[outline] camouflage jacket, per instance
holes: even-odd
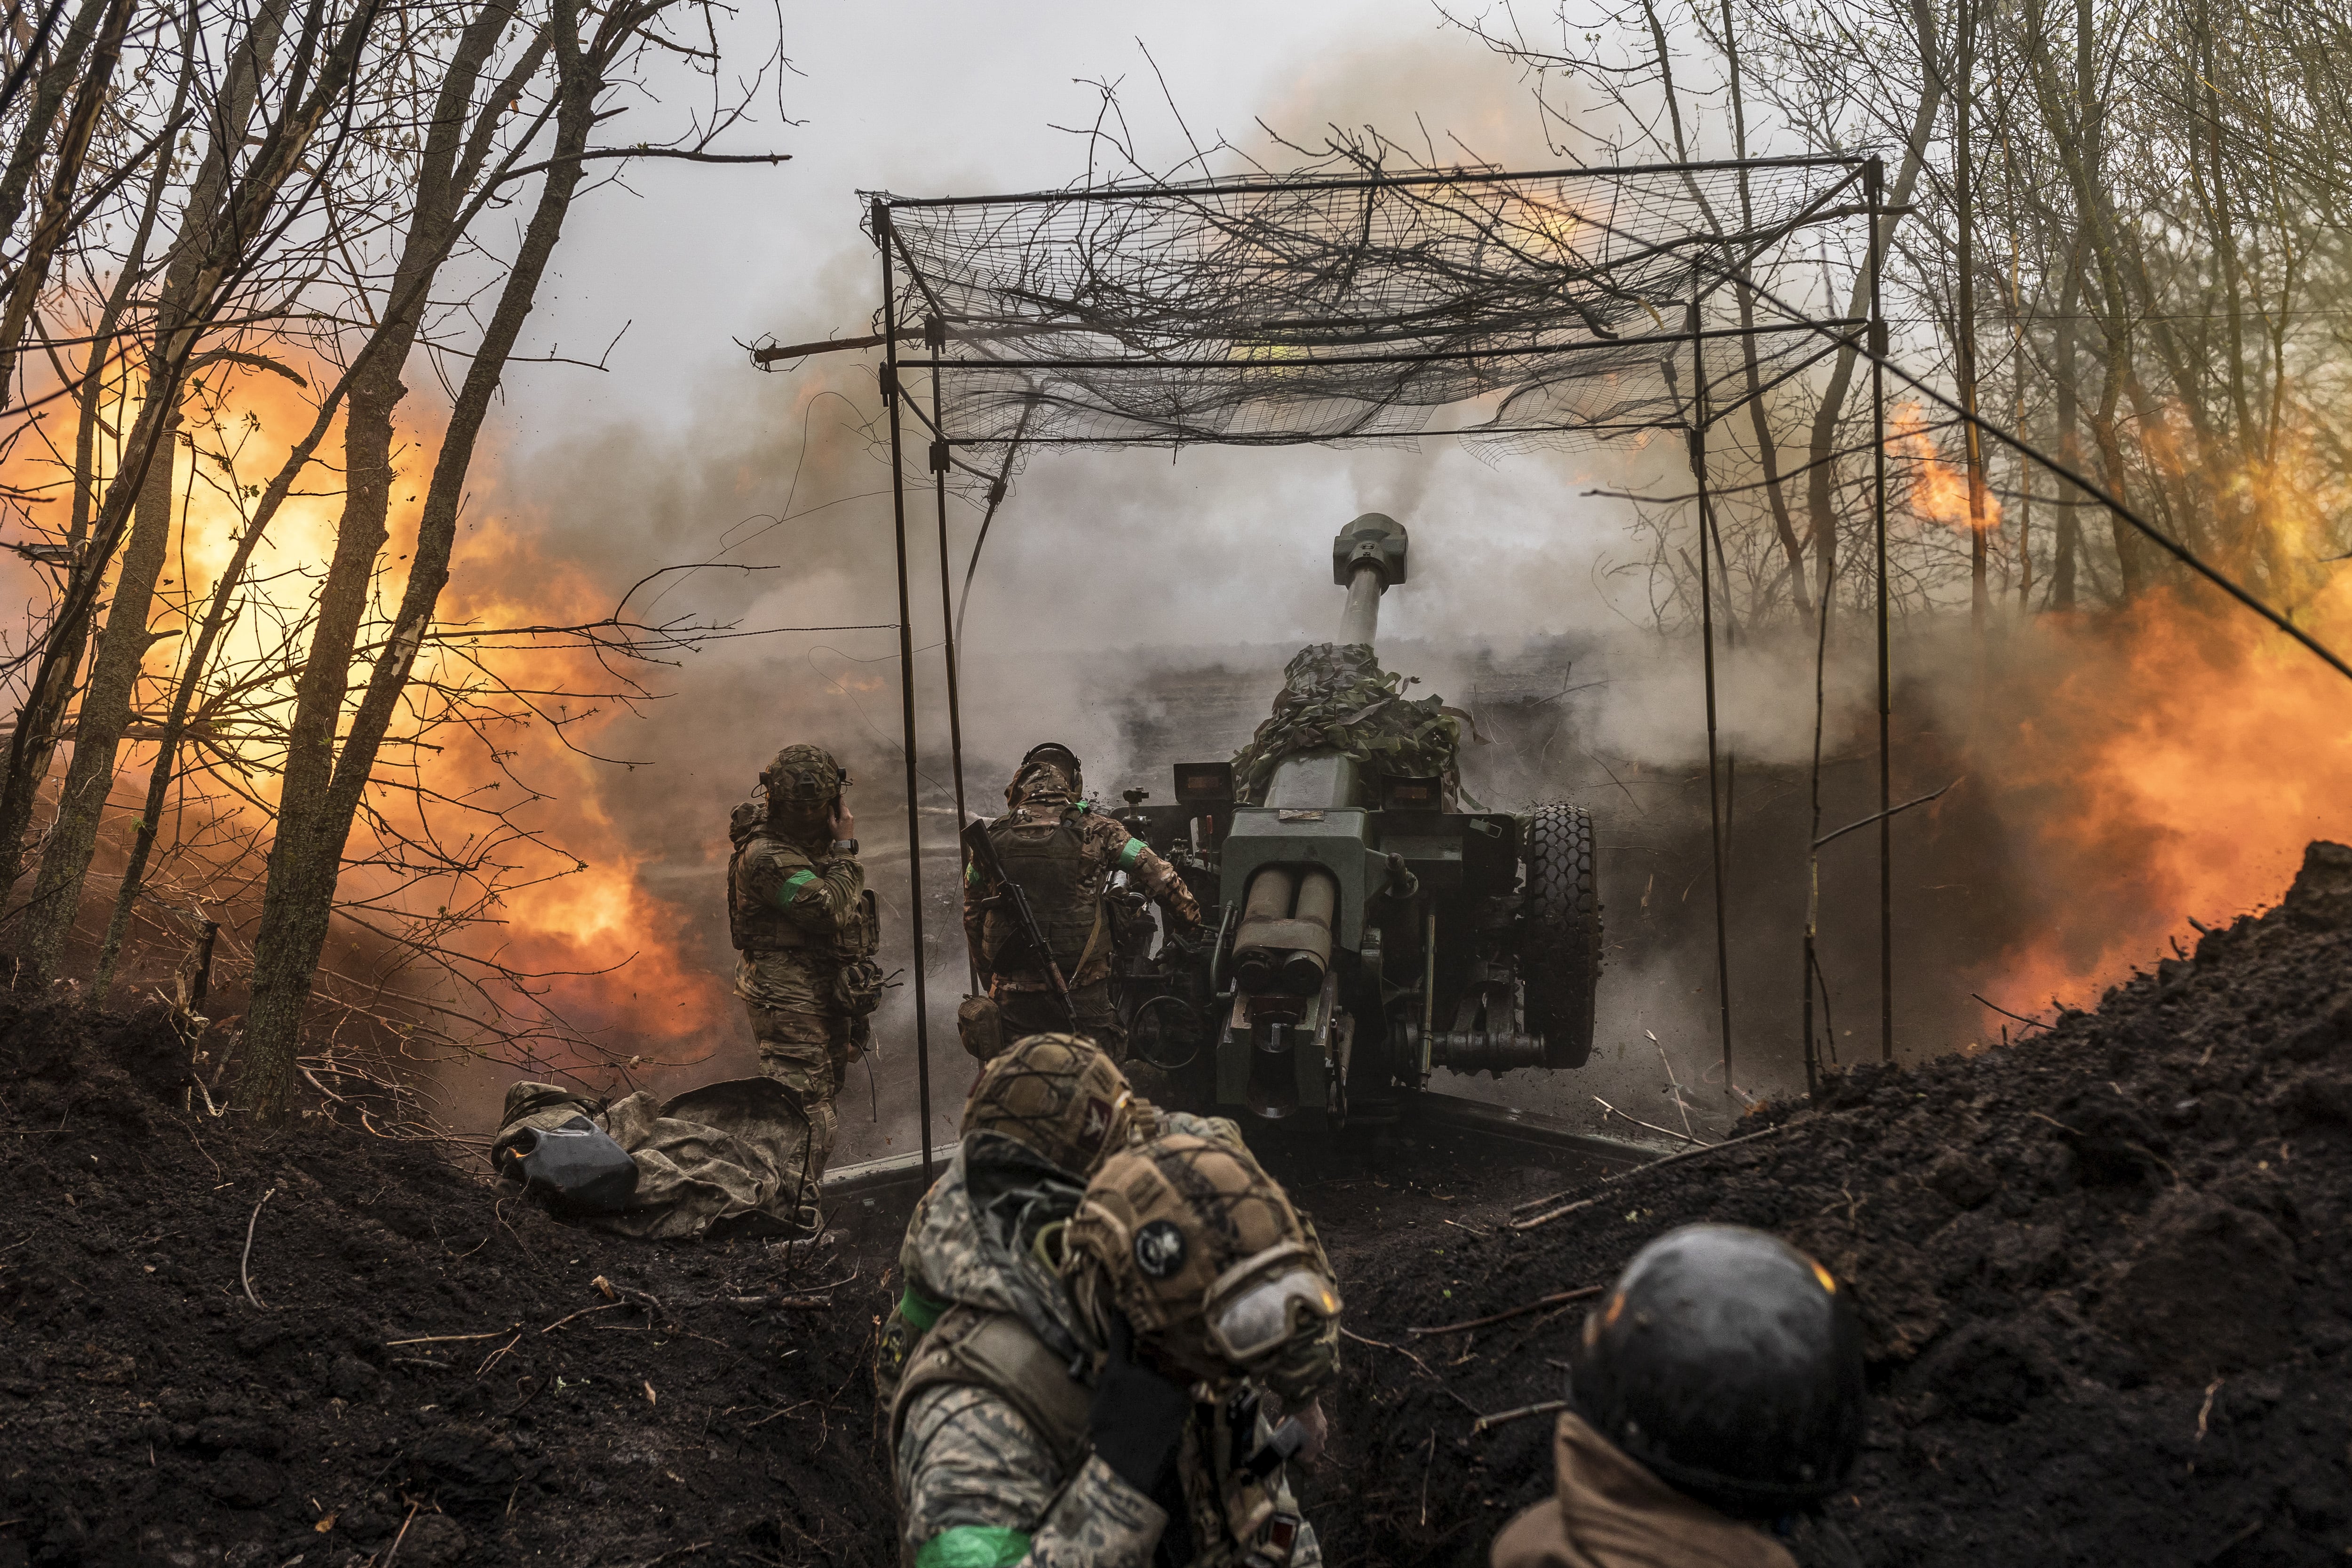
[[[1055,1433],[1035,1418],[1036,1390],[1017,1395],[976,1381],[922,1384],[919,1368],[900,1410],[893,1411],[895,1476],[901,1509],[901,1561],[916,1568],[978,1562],[1045,1568],[1143,1568],[1154,1563],[1170,1521],[1165,1509],[1122,1479],[1084,1445],[1085,1404],[1092,1395],[1082,1377],[1068,1384],[1075,1429]],[[1240,1462],[1271,1434],[1263,1415],[1230,1416],[1226,1406],[1196,1385],[1192,1410],[1180,1444],[1177,1468],[1191,1551],[1183,1568],[1320,1568],[1319,1542],[1297,1514],[1296,1499],[1280,1468],[1264,1482],[1248,1478]],[[1060,1368],[1043,1367],[1044,1378],[1059,1380]]]
[[[1057,791],[1035,791],[991,826],[1021,823],[1045,825],[1069,818],[1078,826],[1081,854],[1093,872],[1097,894],[1114,873],[1122,871],[1149,896],[1160,901],[1179,923],[1196,926],[1202,919],[1198,902],[1174,868],[1117,821]],[[1000,887],[973,866],[967,868],[964,927],[971,952],[979,953],[990,905]],[[1076,972],[1064,976],[1073,989],[1108,976],[1114,960],[1108,932]],[[1052,990],[1052,980],[1041,972],[995,974],[991,992]]]
[[[879,942],[860,864],[854,857],[831,855],[828,847],[810,846],[769,834],[757,801],[738,808],[730,830],[734,847],[729,879],[730,931],[740,952],[735,984],[738,994],[763,1005],[798,1008],[824,991],[812,988],[812,973],[869,956]]]
[[[1134,1568],[1150,1565],[1167,1521],[1165,1511],[1094,1458],[1024,1413],[1029,1402],[968,1382],[913,1388],[904,1411],[894,1411],[896,1477],[900,1503],[902,1559],[919,1567],[987,1549],[997,1563]],[[925,1331],[943,1312],[973,1309],[1015,1316],[1058,1364],[1089,1377],[1099,1351],[1045,1256],[1053,1229],[1076,1207],[1084,1184],[1012,1140],[984,1131],[971,1135],[917,1210],[900,1256],[908,1288],[893,1326],[903,1326],[911,1302]],[[1200,1405],[1179,1458],[1198,1568],[1219,1568],[1246,1561],[1235,1537],[1264,1534],[1270,1511],[1295,1518],[1296,1501],[1279,1471],[1270,1489],[1233,1485],[1235,1459],[1213,1405]],[[1161,1112],[1143,1121],[1142,1137],[1171,1130],[1239,1140],[1238,1129],[1220,1119]],[[1301,1526],[1287,1555],[1289,1568],[1318,1568],[1320,1551],[1311,1528]],[[904,1360],[888,1369],[892,1389]]]
[[[878,1401],[886,1409],[892,1401],[899,1375],[919,1340],[950,1308],[961,1304],[1016,1312],[1025,1320],[1050,1324],[1040,1335],[1059,1355],[1075,1356],[1081,1338],[1056,1282],[1040,1274],[1032,1247],[1045,1226],[1070,1216],[1083,1195],[1085,1182],[1002,1134],[982,1131],[970,1133],[911,1215],[898,1258],[903,1291],[878,1340],[875,1371]],[[1139,1100],[1131,1110],[1130,1140],[1139,1142],[1171,1131],[1243,1143],[1240,1128],[1229,1120],[1160,1110]]]

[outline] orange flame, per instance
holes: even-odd
[[[519,779],[530,793],[509,814],[527,833],[504,846],[515,886],[488,928],[442,932],[449,946],[495,956],[514,970],[551,974],[521,1013],[541,1006],[631,1056],[707,1056],[709,1034],[737,1011],[728,976],[689,959],[694,918],[647,891],[627,839],[595,803],[595,763],[567,748],[543,720],[530,719],[435,734],[435,749],[383,748],[378,776],[420,784],[425,795],[371,790],[366,810],[412,836],[478,830],[483,824],[426,799],[511,801]],[[160,713],[260,489],[315,417],[310,395],[334,367],[305,361],[289,342],[275,353],[311,379],[309,392],[275,376],[212,369],[194,386],[177,452],[175,536],[149,623],[159,633],[138,702],[142,713]],[[488,627],[589,623],[610,610],[611,586],[536,548],[531,533],[494,514],[467,517],[437,619]],[[239,592],[266,607],[236,617],[214,655],[206,689],[217,689],[226,669],[267,669],[287,628],[300,624],[335,538],[342,500],[313,471],[273,519]],[[405,577],[438,433],[431,410],[396,433],[396,470],[380,595],[396,595]],[[425,919],[467,900],[446,877],[414,882],[404,871],[356,869],[346,872],[338,896]],[[57,466],[26,443],[0,470],[0,479],[37,497],[26,512],[35,525],[62,534],[72,489]],[[613,679],[585,652],[535,651],[500,656],[537,691],[608,691]],[[292,677],[282,670],[236,721],[251,737],[291,719]],[[153,750],[135,738],[120,754],[117,797],[143,787]],[[264,806],[280,788],[267,738],[248,742],[260,766],[240,783]],[[166,837],[152,873],[203,884],[209,864],[199,850],[174,864]],[[33,603],[43,595],[14,555],[0,558],[0,588]],[[572,743],[593,750],[594,732],[612,724],[610,710],[572,728]],[[453,681],[467,675],[463,659],[428,650],[418,668],[426,676],[437,656]],[[258,813],[226,795],[216,804],[226,818],[257,818]],[[332,462],[342,440],[338,426],[319,448]],[[479,1015],[462,992],[435,998]],[[363,647],[353,677],[362,682],[373,651]],[[364,824],[352,837],[354,856],[369,847]],[[111,424],[127,428],[129,410],[109,406]],[[345,954],[339,938],[323,957],[331,965]]]
[[[1933,434],[1928,430],[1922,405],[1915,400],[1897,405],[1891,412],[1890,456],[1909,462],[1910,475],[1908,503],[1914,513],[1964,533],[1970,531],[1969,487],[1966,472],[1946,463]],[[1998,528],[2001,515],[1997,499],[1987,490],[1982,494],[1983,514],[1980,525],[1989,531]]]
[[[2156,590],[2106,624],[2044,618],[2051,648],[1988,703],[1988,711],[2025,715],[1987,740],[2025,842],[2020,858],[2035,902],[2028,931],[2000,956],[1978,989],[2024,1012],[2058,1001],[2088,1006],[2099,990],[2196,939],[2191,920],[2215,926],[2278,897],[2292,879],[2308,840],[2352,837],[2352,686],[2301,647],[2197,588]],[[2352,630],[2352,588],[2330,586],[2302,617],[2306,625]]]

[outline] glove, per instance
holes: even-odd
[[[1192,1403],[1188,1393],[1134,1359],[1132,1328],[1122,1312],[1110,1312],[1108,1353],[1099,1371],[1088,1418],[1088,1436],[1093,1452],[1122,1480],[1147,1498],[1155,1496],[1171,1473]]]

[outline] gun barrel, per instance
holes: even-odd
[[[1338,641],[1344,645],[1370,645],[1375,640],[1381,599],[1386,588],[1405,582],[1408,538],[1404,527],[1384,514],[1366,513],[1352,521],[1333,541],[1333,575],[1335,584],[1348,590]]]
[[[1343,644],[1372,644],[1376,637],[1381,600],[1385,585],[1384,574],[1379,563],[1360,561],[1350,571],[1347,598],[1338,641]]]

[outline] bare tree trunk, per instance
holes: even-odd
[[[1988,574],[1988,530],[1982,443],[1974,419],[1979,405],[1975,287],[1975,243],[1973,113],[1978,26],[1978,0],[1958,0],[1954,172],[1957,239],[1957,361],[1961,405],[1969,417],[1963,426],[1970,537],[1970,616],[1980,653],[1990,605]]]
[[[343,22],[330,41],[323,0],[312,0],[288,60],[269,76],[291,0],[267,0],[233,53],[225,100],[185,211],[191,216],[175,247],[156,308],[146,402],[156,413],[149,426],[165,433],[142,457],[140,500],[89,685],[75,721],[75,752],[55,824],[46,843],[36,889],[18,930],[16,984],[41,985],[52,978],[78,908],[147,647],[146,620],[168,542],[170,488],[182,378],[191,367],[199,338],[224,300],[221,289],[268,243],[263,218],[301,162],[315,129],[350,85],[377,7],[364,5]],[[258,136],[247,133],[268,82],[280,85],[284,97]],[[248,145],[255,151],[241,174],[235,159]],[[105,550],[99,550],[91,569],[102,572]]]
[[[179,415],[176,382],[158,365],[153,373],[158,389],[142,414],[150,450],[128,540],[114,583],[112,600],[75,725],[72,758],[60,796],[58,815],[43,847],[33,892],[22,911],[16,943],[17,985],[41,986],[54,977],[72,925],[116,769],[120,743],[129,724],[132,697],[152,639],[147,625],[152,592],[166,558],[171,530]]]
[[[2091,417],[2100,458],[2101,479],[2107,490],[2129,503],[2127,474],[2116,418],[2129,365],[2130,343],[2128,331],[2108,337],[2105,371],[2098,411]],[[2120,518],[2110,512],[2110,533],[2117,557],[2121,595],[2126,602],[2137,596],[2145,585],[2146,574],[2137,536]]]
[[[1787,560],[1793,600],[1800,614],[1810,619],[1812,603],[1805,583],[1803,553],[1795,529],[1780,472],[1778,447],[1763,397],[1756,337],[1753,292],[1742,281],[1735,290],[1740,314],[1744,374],[1748,391],[1747,408],[1757,441],[1768,503],[1775,532]],[[1731,0],[1722,0],[1723,39],[1734,125],[1736,157],[1748,158],[1746,114],[1736,26]],[[1743,232],[1754,230],[1753,196],[1748,178],[1743,170],[1739,183]]]
[[[302,1018],[327,933],[345,844],[361,799],[447,578],[466,479],[480,429],[557,242],[578,183],[607,57],[580,51],[577,0],[556,0],[551,26],[562,97],[554,148],[536,206],[453,408],[425,498],[411,573],[389,637],[373,668],[328,786],[296,820],[282,816],[272,848],[254,961],[252,997],[237,1090],[238,1100],[265,1119],[282,1115],[292,1083]],[[289,766],[286,795],[294,796],[294,773]],[[619,24],[606,13],[605,33]],[[316,744],[307,765],[315,775]]]
[[[266,489],[239,539],[232,558],[215,584],[195,645],[184,662],[152,766],[144,805],[135,826],[133,842],[100,953],[92,991],[101,1001],[108,994],[160,825],[193,705],[206,679],[217,643],[236,618],[236,595],[254,551],[331,426],[340,404],[332,394],[322,404],[310,430],[296,445]]]
[[[0,897],[10,892],[23,870],[25,840],[42,782],[47,778],[86,647],[89,620],[85,615],[60,617],[18,715],[0,786]],[[103,574],[107,562],[84,554],[97,500],[95,438],[108,380],[105,372],[123,311],[142,268],[173,167],[166,149],[158,155],[138,225],[92,334],[81,390],[74,460],[72,509],[66,541],[69,552],[68,599],[87,601],[96,584],[81,582],[84,572]],[[194,79],[193,30],[184,37],[179,79],[168,124],[178,121]]]
[[[0,173],[0,238],[10,237],[26,205],[31,183],[48,149],[49,134],[66,97],[79,76],[81,59],[98,28],[100,15],[110,0],[84,0],[52,64],[41,70],[27,113],[5,171]]]
[[[43,193],[39,222],[17,265],[4,314],[0,314],[0,390],[14,384],[16,358],[40,292],[48,280],[52,260],[70,232],[76,192],[100,110],[109,97],[132,7],[131,0],[107,0],[109,7],[88,75],[79,84],[66,131],[51,159],[51,176]],[[169,147],[159,148],[155,155],[168,162]]]
[[[2248,393],[2244,336],[2243,283],[2231,207],[2211,19],[2207,5],[2199,5],[2197,17],[2201,84],[2194,78],[2189,85],[2192,119],[2195,107],[2200,100],[2208,111],[2203,122],[2207,157],[2202,168],[2197,168],[2192,140],[2192,168],[2211,181],[2207,222],[2220,263],[2226,304],[2228,341],[2227,367],[2235,443],[2242,451],[2254,426]]]
[[[1835,444],[1859,357],[1854,350],[1843,347],[1835,356],[1829,381],[1815,414],[1811,434],[1808,480],[1809,541],[1815,563],[1816,595],[1825,603],[1832,592],[1835,572],[1836,519],[1833,497]],[[1943,97],[1937,71],[1924,70],[1921,99],[1906,142],[1904,156],[1885,205],[1897,210],[1909,205]],[[1933,19],[1923,4],[1915,4],[1915,18],[1922,60],[1932,62],[1934,56]],[[1850,318],[1864,314],[1868,295],[1868,278],[1857,277],[1845,314]],[[1879,236],[1880,254],[1888,254],[1900,211],[1882,217]]]
[[[2055,413],[2060,458],[2069,470],[2081,472],[2077,373],[2076,313],[2080,307],[2082,276],[2077,242],[2076,254],[2070,260],[2054,327]],[[2062,611],[2073,610],[2076,602],[2076,562],[2080,546],[2079,494],[2063,477],[2054,477],[2055,522],[2051,607]]]

